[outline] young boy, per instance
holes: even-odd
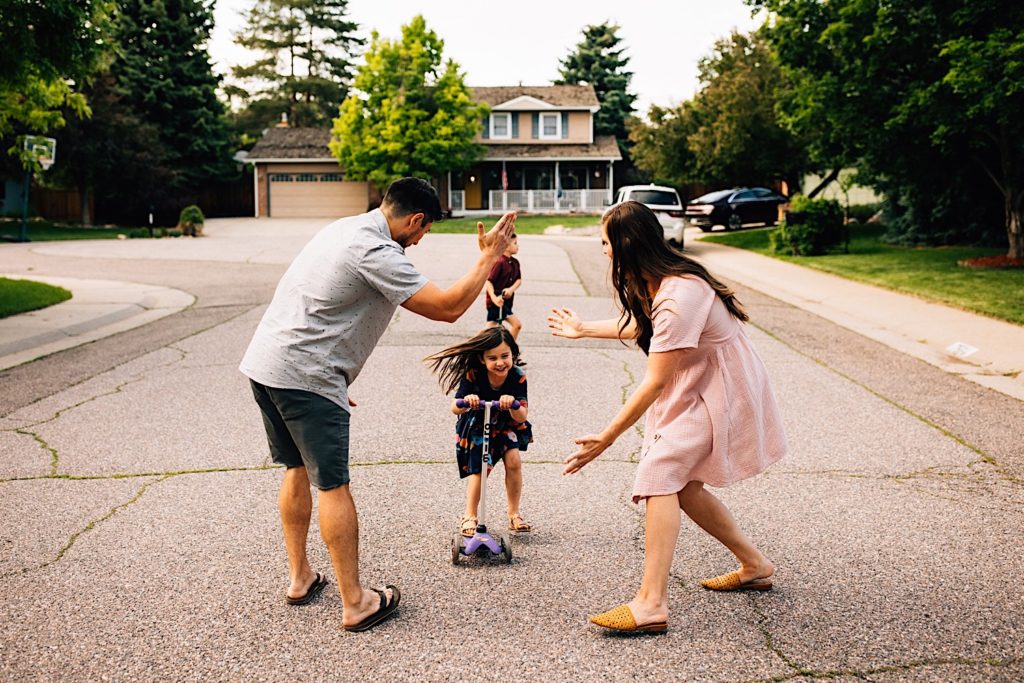
[[[497,326],[503,322],[507,323],[513,338],[517,338],[522,325],[518,317],[512,313],[512,309],[515,291],[521,286],[522,281],[519,261],[514,256],[518,251],[517,235],[513,234],[511,243],[500,259],[496,262],[492,268],[485,286],[486,291],[485,300],[487,311],[487,321]]]

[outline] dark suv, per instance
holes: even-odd
[[[686,222],[708,233],[717,225],[722,225],[729,231],[753,224],[774,225],[778,220],[779,206],[788,202],[788,198],[767,188],[755,187],[753,188],[737,188],[709,193],[688,202],[685,212]]]

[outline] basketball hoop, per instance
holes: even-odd
[[[45,136],[33,136],[29,135],[24,137],[24,147],[27,159],[39,165],[43,171],[49,170],[55,162],[56,140]]]

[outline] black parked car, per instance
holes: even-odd
[[[767,188],[755,187],[753,188],[737,188],[709,193],[688,202],[685,212],[686,221],[708,233],[717,225],[722,225],[729,231],[753,224],[773,225],[778,222],[778,205],[788,203],[788,198]]]

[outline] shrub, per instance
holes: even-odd
[[[804,196],[797,196],[792,199],[791,207],[780,227],[769,234],[772,249],[777,253],[808,256],[825,254],[829,249],[848,242],[848,232],[844,222],[843,209],[836,200],[810,199]]]
[[[175,228],[171,228],[166,230],[166,236],[173,238],[181,237],[183,233],[180,229]]]
[[[153,236],[156,238],[162,238],[164,235],[164,231],[160,228],[156,228],[153,232]]]
[[[196,205],[189,205],[182,209],[179,218],[179,222],[177,228],[181,230],[183,235],[190,236],[201,236],[205,218],[200,208]]]
[[[148,228],[135,228],[130,230],[128,234],[129,238],[146,238],[150,237]]]

